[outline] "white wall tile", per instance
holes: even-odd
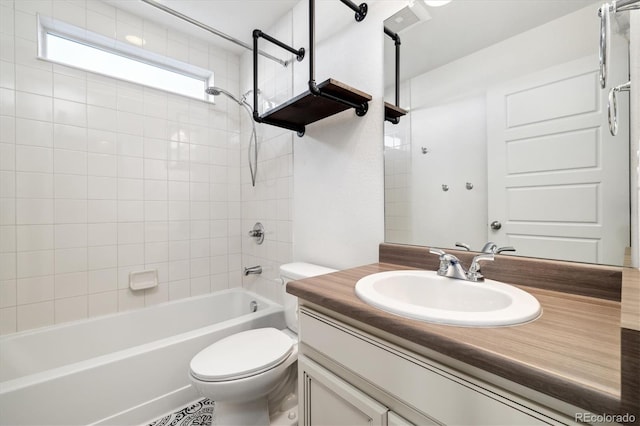
[[[51,97],[33,94],[25,92],[15,92],[15,113],[16,117],[20,117],[28,119],[47,121],[53,121],[53,102]]]
[[[217,82],[237,93],[239,62],[234,55],[116,8],[97,0],[70,2],[44,0],[11,2],[16,12],[4,4],[0,32],[0,320],[0,334],[137,308],[228,287],[227,281],[211,286],[211,273],[215,270],[217,281],[231,279],[227,271],[233,266],[240,278],[239,261],[232,262],[224,247],[240,250],[243,231],[229,237],[229,223],[241,223],[228,215],[241,214],[239,108],[223,99],[213,108],[202,102],[36,59],[35,12],[54,16],[109,37],[123,38],[123,31],[136,31],[148,38],[146,48],[207,66],[211,62],[217,69]],[[157,288],[136,294],[128,290],[128,272],[156,268],[161,283]],[[212,244],[211,235],[219,235],[218,244]]]
[[[20,305],[41,302],[53,299],[54,297],[54,278],[51,274],[50,276],[43,276],[18,279],[17,282],[17,304]]]
[[[14,180],[12,189],[16,190],[14,195],[18,198],[53,198],[54,194],[54,188],[51,174],[43,173],[28,173],[18,172],[10,175]],[[2,177],[4,173],[10,173],[8,172],[0,172],[0,186],[4,186],[5,181]],[[4,197],[9,195],[1,194],[0,195]]]
[[[144,263],[144,244],[119,244],[118,249],[118,266],[140,265]]]
[[[84,79],[73,77],[62,74],[54,73],[53,76],[53,96],[58,98],[76,102],[86,103],[87,97],[86,80]]]
[[[87,224],[56,224],[54,228],[55,248],[59,249],[86,247],[88,237]]]
[[[87,104],[54,98],[53,104],[54,120],[57,123],[78,126],[87,126]]]
[[[0,281],[0,308],[5,308],[13,306],[16,306],[17,300],[17,294],[16,279],[10,280],[4,280]]]
[[[0,280],[11,280],[16,278],[17,274],[17,253],[0,253]]]
[[[61,149],[81,151],[87,151],[87,129],[83,127],[71,126],[60,124],[53,124],[53,146],[57,149]]]
[[[17,306],[17,331],[20,331],[52,325],[54,324],[54,301],[48,301],[44,302]]]
[[[82,151],[72,151],[70,150],[54,149],[54,173],[68,174],[87,175],[87,153]]]
[[[123,200],[140,200],[144,199],[144,181],[141,179],[136,179],[118,178],[118,199]]]
[[[135,135],[117,134],[117,151],[118,155],[124,156],[135,157],[143,157],[143,137]]]
[[[168,203],[165,201],[144,201],[144,221],[166,221],[168,218]]]
[[[88,214],[88,204],[86,199],[82,200],[60,199],[55,199],[55,223],[78,223],[87,222]]]
[[[15,143],[15,118],[7,116],[0,116],[0,142],[4,143],[8,143],[12,144]]]
[[[107,268],[109,269],[92,270],[88,272],[88,290],[89,294],[99,293],[117,290],[117,268]]]
[[[16,75],[15,80],[15,86],[16,90],[29,93],[51,97],[53,94],[53,76],[51,71],[49,71],[17,64],[15,68]],[[33,24],[35,27],[35,22]]]
[[[114,313],[118,311],[118,291],[105,292],[107,293],[90,294],[88,297],[88,313],[90,317],[92,317]]]
[[[15,140],[17,144],[38,146],[45,147],[53,147],[53,123],[28,119],[16,118],[15,123]]]
[[[143,201],[136,201],[122,200],[118,202],[117,209],[117,222],[140,222],[145,220],[145,210]]]
[[[82,175],[60,174],[56,174],[54,177],[54,191],[56,199],[87,199],[87,187],[88,189],[87,177]]]
[[[118,251],[116,245],[104,246],[88,247],[88,269],[91,270],[113,268],[118,266]]]
[[[88,176],[88,196],[89,200],[100,200],[117,199],[118,197],[117,185],[118,181],[116,177],[92,176]]]
[[[94,246],[115,245],[118,243],[118,235],[117,233],[118,227],[117,223],[100,223],[96,224],[88,224],[88,247]]]
[[[143,159],[134,157],[118,157],[118,177],[143,179],[144,170],[143,165],[144,164]]]
[[[16,199],[16,223],[20,225],[28,225],[51,224],[54,222],[54,216],[53,199]]]
[[[70,321],[75,321],[87,318],[88,316],[88,297],[86,294],[81,296],[69,297],[55,300],[55,323],[62,323]]]
[[[87,248],[72,248],[70,249],[61,249],[55,250],[55,273],[59,274],[75,272],[82,272],[87,270]]]
[[[32,172],[40,172],[53,173],[53,149],[41,147],[33,146],[16,145],[16,168],[21,171]]]
[[[92,153],[89,152],[87,162],[88,162],[87,171],[88,175],[94,176],[117,177],[117,157],[113,155]]]
[[[129,244],[138,244],[144,242],[144,229],[145,225],[144,222],[128,222],[124,223],[117,223],[118,233],[118,242],[120,245]]]
[[[144,292],[134,292],[128,289],[122,289],[118,291],[118,311],[124,311],[134,309],[138,309],[144,307]]]
[[[55,288],[55,297],[58,298],[87,295],[87,290],[88,276],[86,272],[77,272],[75,273],[59,274],[55,276],[54,282]]]
[[[43,250],[41,251],[29,251],[17,253],[17,278],[25,278],[49,275],[54,275],[54,254],[53,250]]]
[[[144,159],[144,178],[146,179],[163,180],[167,180],[168,176],[167,162],[163,160],[149,159]]]
[[[117,202],[114,200],[89,200],[87,204],[88,213],[87,214],[87,221],[90,223],[95,223],[116,222],[118,217],[117,208]]]

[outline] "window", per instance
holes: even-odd
[[[53,19],[39,16],[39,50],[38,54],[39,58],[134,83],[202,100],[211,99],[205,92],[206,87],[213,85],[213,72],[147,51],[143,49],[93,33]]]

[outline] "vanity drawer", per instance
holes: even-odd
[[[469,381],[428,363],[408,352],[402,351],[372,336],[306,308],[300,308],[300,341],[326,356],[379,388],[388,394],[430,417],[444,424],[490,424],[521,425],[564,424]]]

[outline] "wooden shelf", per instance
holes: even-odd
[[[303,132],[306,125],[346,110],[350,107],[342,103],[320,96],[316,96],[307,91],[279,106],[266,112],[260,116],[261,122],[272,124],[298,131]],[[365,93],[351,87],[336,80],[328,79],[316,85],[321,91],[350,102],[358,104],[365,104],[372,99],[371,95]]]
[[[407,114],[409,112],[408,111],[404,109],[387,102],[385,102],[385,120],[396,119]]]

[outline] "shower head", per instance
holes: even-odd
[[[206,93],[210,95],[217,96],[221,94],[221,92],[219,88],[212,86],[213,87],[208,87],[205,91]]]
[[[242,101],[237,98],[232,94],[224,89],[215,86],[211,86],[206,89],[205,92],[210,95],[215,96],[222,94],[228,97],[233,100],[240,105],[242,105]]]

